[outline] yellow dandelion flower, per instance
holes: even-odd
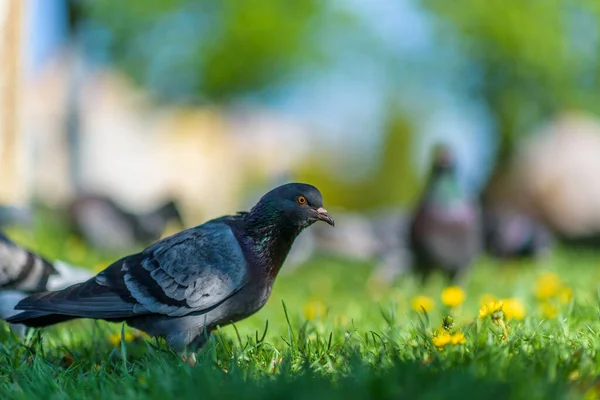
[[[310,320],[321,319],[325,317],[327,311],[326,306],[324,302],[320,300],[314,300],[309,302],[304,306],[303,310],[303,314],[306,320]]]
[[[417,296],[412,299],[412,300],[411,304],[413,309],[416,311],[422,312],[424,310],[428,312],[432,310],[433,309],[435,305],[435,301],[430,297],[426,296]]]
[[[503,299],[502,301],[504,305],[502,309],[504,313],[507,320],[515,319],[518,320],[523,320],[526,313],[525,308],[523,304],[519,299],[513,298],[509,298],[507,299]]]
[[[445,331],[440,331],[442,332],[438,332],[432,337],[432,342],[435,346],[439,348],[443,347],[448,344],[452,342],[452,337],[449,333]]]
[[[502,311],[504,304],[502,301],[492,301],[483,305],[480,309],[479,314],[479,318],[484,318],[488,316],[493,316],[497,312]]]
[[[108,337],[108,341],[114,346],[116,347],[120,345],[121,341],[121,334],[120,332],[112,334]],[[132,333],[128,331],[124,333],[124,336],[125,342],[129,342],[134,341],[135,337]]]
[[[457,286],[451,286],[444,289],[441,294],[441,299],[443,304],[450,307],[456,307],[463,303],[465,299],[466,295],[463,289]]]
[[[536,282],[535,289],[536,296],[541,299],[546,299],[555,296],[559,291],[562,286],[561,280],[557,274],[553,273],[545,273],[538,278]]]
[[[465,344],[466,340],[463,332],[457,332],[451,336],[451,343],[454,345]]]
[[[573,294],[572,290],[568,287],[562,286],[559,290],[557,294],[557,296],[558,300],[562,303],[568,303],[572,300]]]
[[[543,315],[547,318],[551,319],[557,317],[559,312],[558,307],[552,303],[544,302],[541,306],[541,310]]]
[[[454,333],[456,334],[451,334],[444,330],[435,332],[432,338],[432,342],[436,347],[441,348],[449,344],[456,345],[464,344],[466,341],[464,334],[460,332]]]

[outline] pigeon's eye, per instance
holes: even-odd
[[[298,204],[303,205],[304,205],[307,203],[307,199],[304,196],[300,195],[302,196],[298,196],[297,199]]]

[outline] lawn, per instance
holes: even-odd
[[[549,258],[535,262],[502,262],[481,257],[463,290],[446,289],[442,277],[436,277],[423,287],[413,276],[404,276],[391,286],[369,282],[370,266],[364,263],[320,257],[292,273],[281,272],[268,304],[253,317],[217,331],[199,355],[197,364],[192,367],[168,350],[163,343],[116,324],[81,320],[30,333],[23,344],[13,336],[5,323],[0,326],[0,399],[69,399],[74,398],[193,399],[334,398],[438,399],[445,398],[524,398],[529,399],[600,398],[600,299],[598,289],[600,280],[599,255],[559,249]],[[30,235],[15,233],[13,237],[48,255],[97,269],[109,261],[60,234],[40,233],[34,241]]]

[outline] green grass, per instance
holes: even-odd
[[[129,399],[206,398],[228,399],[301,398],[315,399],[354,398],[412,399],[481,398],[493,399],[512,398],[536,399],[595,398],[600,391],[600,299],[598,290],[600,279],[600,258],[597,254],[560,250],[549,259],[535,263],[525,262],[507,264],[484,258],[480,260],[465,287],[466,302],[452,311],[440,303],[440,293],[445,285],[440,277],[423,287],[409,275],[389,288],[368,283],[370,265],[322,257],[292,273],[281,272],[271,298],[262,311],[236,325],[222,328],[199,354],[196,366],[191,367],[168,350],[162,342],[140,337],[127,327],[122,335],[129,341],[118,344],[122,325],[83,320],[31,332],[24,344],[15,338],[5,324],[0,326],[0,399],[125,398]],[[59,234],[43,234],[50,229],[41,229],[37,240],[18,232],[12,236],[50,256],[81,264],[96,266],[110,260],[90,252]],[[483,294],[520,299],[525,308],[526,319],[506,321],[508,335],[504,337],[500,321],[478,317]],[[545,301],[536,297],[536,282],[547,272],[557,272],[564,286],[573,289],[573,299],[564,303],[555,298]],[[450,333],[465,333],[466,343],[437,348],[432,341],[433,334],[442,330],[443,318],[450,314],[455,318]],[[413,311],[410,301],[417,295],[429,295],[437,304],[428,313]],[[548,318],[541,306],[551,302],[557,315]],[[117,344],[108,340],[116,334]]]

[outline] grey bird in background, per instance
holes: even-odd
[[[44,291],[61,289],[73,284],[87,280],[92,276],[91,272],[82,268],[74,267],[62,261],[56,261],[52,263],[39,255],[24,248],[11,241],[4,234],[0,233],[0,319],[6,319],[18,313],[14,308],[17,303],[30,294]],[[24,327],[13,327],[21,336],[24,332]]]
[[[433,270],[439,270],[445,273],[451,279],[462,277],[480,251],[481,247],[481,217],[478,203],[467,194],[458,179],[454,157],[450,149],[443,145],[438,145],[435,150],[432,167],[426,187],[412,220],[410,227],[410,242],[416,270],[426,278]]]
[[[47,292],[30,296],[19,303],[16,308],[26,311],[9,319],[11,323],[21,323],[34,327],[44,326],[77,318],[92,318],[118,322],[122,321],[153,336],[164,337],[171,348],[180,353],[197,350],[203,346],[214,328],[241,320],[257,312],[268,300],[275,279],[295,239],[302,230],[318,221],[323,221],[333,226],[334,222],[323,207],[322,195],[314,186],[298,183],[289,183],[268,192],[250,211],[215,219],[193,228],[185,230],[157,242],[141,252],[118,260],[92,279],[57,292]]]
[[[370,281],[377,281],[381,283],[391,284],[401,275],[410,271],[413,260],[413,258],[409,244],[410,213],[400,209],[389,209],[381,211],[372,218],[371,221],[378,242],[377,263],[373,272],[370,277]]]
[[[173,221],[183,228],[182,218],[174,202],[170,201],[153,211],[141,214],[135,214],[125,210],[107,196],[89,194],[77,197],[73,200],[68,209],[69,218],[74,229],[87,243],[100,250],[116,252],[130,250],[139,245],[146,246],[160,238],[169,222]]]

